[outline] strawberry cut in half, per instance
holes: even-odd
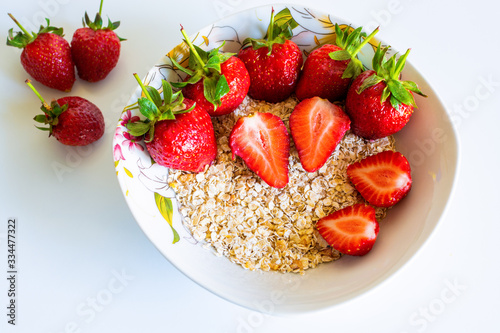
[[[269,185],[276,188],[282,188],[286,186],[288,182],[288,168],[290,144],[288,132],[282,120],[277,116],[270,113],[254,113],[254,114],[238,119],[230,134],[229,144],[232,151],[232,157],[234,161],[236,155],[241,157],[250,170],[254,172]]]
[[[347,174],[356,189],[367,202],[378,207],[389,207],[394,205],[407,195],[411,188],[412,183],[410,163],[401,153],[392,151],[385,151],[380,153],[367,157],[362,160],[349,165],[347,169]]]
[[[326,100],[318,97],[313,97],[304,100],[297,104],[290,116],[289,122],[291,134],[298,152],[299,158],[304,169],[308,172],[314,172],[323,166],[344,136],[346,132],[350,127],[350,120],[341,107]]]
[[[363,204],[354,204],[354,205],[346,207],[320,219],[316,225],[317,229],[320,234],[328,243],[332,247],[343,254],[355,256],[361,256],[367,254],[373,247],[379,232],[379,224],[375,217],[375,209],[371,206]]]

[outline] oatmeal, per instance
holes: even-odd
[[[220,256],[224,256],[233,262],[251,270],[258,269],[301,273],[322,263],[339,259],[341,254],[329,246],[315,229],[315,223],[321,218],[339,209],[364,201],[348,180],[346,170],[348,165],[363,158],[385,150],[395,150],[393,137],[388,137],[373,141],[369,141],[355,135],[348,131],[324,166],[314,173],[307,173],[302,167],[292,140],[290,138],[289,182],[286,187],[279,189],[269,186],[247,167],[239,156],[233,162],[229,141],[229,135],[238,118],[256,112],[269,112],[281,117],[288,129],[288,119],[298,101],[293,96],[280,103],[272,104],[247,97],[234,113],[213,119],[218,148],[217,160],[203,172],[196,174],[170,169],[169,182],[175,188],[180,209],[185,224],[195,238]],[[377,219],[381,220],[385,216],[386,208],[376,208]]]

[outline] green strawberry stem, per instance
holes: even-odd
[[[263,47],[267,47],[268,51],[267,55],[271,55],[272,53],[273,44],[284,44],[287,40],[291,40],[293,36],[293,29],[297,27],[298,23],[295,21],[288,8],[285,8],[276,14],[274,14],[274,8],[272,8],[270,22],[266,34],[263,38],[255,39],[257,38],[246,38],[242,44],[242,49],[251,46],[255,50]]]
[[[349,26],[342,31],[337,23],[335,24],[336,40],[336,45],[342,49],[340,50],[329,53],[330,58],[336,60],[341,61],[350,60],[342,75],[342,78],[356,78],[365,68],[361,61],[358,59],[357,55],[366,44],[372,39],[374,35],[378,33],[379,29],[378,27],[368,36],[361,40],[366,34],[362,32],[362,27],[358,27],[349,33]]]
[[[158,90],[153,87],[144,85],[136,73],[134,73],[134,76],[140,86],[142,91],[146,97],[140,97],[137,102],[141,113],[147,119],[135,122],[130,122],[126,125],[131,135],[138,137],[148,134],[144,141],[149,142],[153,141],[155,126],[156,122],[164,120],[175,120],[175,115],[190,112],[195,108],[195,102],[190,108],[186,109],[186,105],[184,103],[184,98],[180,90],[174,94],[170,83],[165,80],[162,80],[163,95],[163,101]]]
[[[41,123],[45,125],[49,125],[49,127],[44,127],[34,126],[43,131],[49,131],[49,137],[52,133],[53,126],[56,126],[59,122],[58,118],[62,113],[68,109],[69,105],[65,104],[61,107],[56,100],[53,100],[49,106],[44,99],[34,87],[28,78],[25,82],[42,102],[41,110],[45,113],[37,115],[33,118],[36,122]]]
[[[272,7],[270,22],[267,32],[268,40],[273,40],[274,36],[273,34],[274,30],[274,7]]]
[[[380,42],[372,60],[372,63],[374,74],[366,78],[357,90],[358,95],[366,89],[379,83],[380,81],[386,83],[381,96],[381,103],[385,102],[389,97],[392,107],[399,109],[400,104],[410,105],[416,107],[416,104],[412,92],[424,97],[428,97],[418,88],[417,84],[412,81],[401,81],[400,77],[410,50],[409,48],[402,57],[401,55],[396,61],[396,53],[387,60],[384,58],[389,48],[389,46],[382,48]]]
[[[137,74],[138,73],[133,73],[134,78],[136,79],[138,83],[141,88],[142,91],[145,95],[148,100],[153,101],[142,81]]]
[[[34,38],[33,37],[17,20],[11,13],[8,13],[9,16],[16,24],[29,38],[30,39]]]
[[[188,37],[182,25],[181,26],[181,32],[184,38],[184,42],[189,46],[190,51],[188,68],[185,68],[171,57],[170,59],[173,65],[188,75],[187,79],[181,82],[172,82],[171,85],[176,88],[183,88],[190,84],[196,84],[201,81],[203,85],[204,98],[213,105],[214,110],[222,104],[221,98],[227,94],[230,90],[226,77],[222,73],[221,65],[232,56],[236,53],[222,52],[219,50],[225,45],[224,41],[220,46],[209,51],[208,52],[193,44]]]
[[[41,95],[32,84],[31,81],[32,80],[27,79],[25,82],[31,89],[36,95],[39,98],[45,108],[50,109],[50,106],[49,106]]]
[[[36,39],[39,34],[46,33],[51,33],[64,37],[63,29],[58,27],[50,26],[50,20],[47,18],[45,19],[47,24],[46,26],[41,25],[39,30],[36,34],[35,32],[30,33],[16,20],[14,16],[9,13],[8,14],[11,18],[21,30],[14,34],[12,27],[8,32],[7,45],[19,48],[23,48]]]
[[[355,56],[371,39],[372,38],[379,32],[379,27],[377,27],[374,31],[363,40],[363,42],[359,44],[357,48],[355,48],[352,55]]]
[[[201,68],[203,68],[204,73],[207,75],[211,74],[210,73],[209,69],[205,67],[205,64],[196,50],[194,46],[187,35],[182,25],[181,26],[181,32],[192,53],[195,57],[196,61],[200,67]]]
[[[113,22],[108,18],[108,24],[107,26],[103,26],[102,14],[103,0],[100,1],[99,11],[96,15],[94,21],[92,21],[88,15],[87,11],[82,19],[83,28],[84,27],[88,27],[95,31],[99,30],[103,30],[107,29],[112,30],[116,30],[120,25],[120,21]],[[121,43],[122,41],[126,41],[127,40],[117,35],[117,36]]]

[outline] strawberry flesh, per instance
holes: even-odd
[[[375,206],[382,207],[389,207],[394,205],[407,195],[411,188],[412,182],[410,165],[406,158],[399,152],[386,151],[370,156],[347,167],[347,174],[356,189],[366,201]]]
[[[304,169],[308,172],[314,172],[324,165],[343,137],[346,132],[350,127],[350,120],[341,107],[319,97],[313,97],[304,100],[297,104],[292,113],[289,122],[291,134],[298,152],[299,158]]]
[[[255,113],[249,116],[241,117],[235,124],[230,134],[230,140],[229,144],[232,151],[233,161],[236,157],[236,155],[241,157],[248,167],[270,186],[278,188],[282,188],[286,186],[288,182],[288,164],[290,144],[288,132],[282,120],[277,116],[270,113]]]
[[[360,204],[354,204],[354,205],[346,207],[320,219],[317,223],[316,227],[321,236],[335,249],[340,252],[347,255],[360,256],[367,254],[372,248],[376,240],[379,230],[379,224],[375,217],[375,209],[371,206]]]

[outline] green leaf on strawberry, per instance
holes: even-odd
[[[43,131],[49,131],[49,136],[52,134],[53,126],[56,126],[59,122],[58,118],[62,113],[68,109],[68,104],[60,105],[56,100],[52,100],[50,105],[48,104],[31,83],[31,80],[27,79],[25,82],[33,91],[38,97],[42,103],[41,110],[45,113],[37,115],[33,118],[37,123],[39,123],[50,126],[48,127],[34,126]]]
[[[39,34],[46,33],[52,33],[62,37],[64,37],[63,28],[51,26],[50,21],[47,17],[46,19],[47,25],[45,26],[41,25],[37,33],[33,32],[29,33],[17,20],[13,15],[9,13],[9,17],[14,21],[21,30],[14,35],[13,27],[8,32],[8,36],[6,44],[9,46],[13,46],[21,49],[36,39]]]
[[[399,109],[400,103],[417,107],[412,92],[425,97],[427,96],[421,92],[416,83],[409,81],[401,81],[400,77],[410,50],[409,48],[405,54],[401,56],[396,60],[396,54],[395,54],[386,60],[385,56],[389,48],[389,46],[382,48],[380,42],[372,60],[372,65],[375,73],[364,81],[357,91],[359,94],[364,90],[380,82],[386,82],[381,98],[381,103],[385,102],[389,97],[391,104],[395,109]]]
[[[362,32],[362,27],[358,27],[349,33],[350,27],[346,27],[344,30],[340,29],[339,25],[335,23],[336,40],[335,44],[343,49],[329,54],[330,58],[341,61],[351,60],[343,73],[342,78],[356,78],[365,68],[361,61],[357,57],[358,52],[364,47],[379,30],[377,27],[370,35],[366,36],[366,33]]]
[[[293,37],[293,29],[299,25],[293,18],[288,8],[283,9],[274,16],[274,7],[271,13],[271,17],[267,32],[264,38],[259,39],[251,38],[246,38],[243,42],[242,48],[250,47],[251,45],[254,49],[258,49],[264,47],[268,47],[268,55],[272,54],[272,48],[273,44],[282,44]]]
[[[112,22],[108,17],[108,24],[104,28],[103,24],[102,15],[101,17],[102,10],[103,0],[101,0],[100,4],[99,11],[96,15],[94,21],[91,20],[88,15],[86,11],[84,17],[82,20],[83,27],[87,26],[93,30],[102,30],[104,29],[113,30],[117,29],[120,25],[120,21]],[[124,41],[127,39],[122,38],[117,35],[120,41]]]
[[[193,44],[186,34],[183,27],[181,25],[181,32],[184,37],[184,42],[190,47],[190,53],[188,65],[189,68],[185,68],[172,58],[170,58],[172,64],[180,70],[189,76],[184,82],[172,82],[171,85],[177,88],[183,88],[190,84],[194,84],[203,79],[204,93],[205,98],[214,106],[214,109],[221,105],[221,98],[230,91],[226,78],[221,72],[221,65],[236,53],[223,53],[221,50],[225,43],[224,41],[220,46],[209,51],[208,52]]]
[[[166,80],[162,80],[162,85],[164,97],[162,101],[159,91],[153,87],[144,85],[138,76],[135,73],[134,76],[139,84],[145,96],[138,99],[139,112],[147,119],[139,121],[127,123],[127,127],[131,135],[139,137],[148,134],[146,142],[150,142],[154,136],[154,130],[156,122],[163,120],[174,119],[176,114],[179,114],[189,112],[194,109],[195,104],[189,108],[186,108],[183,102],[184,98],[180,91],[173,93],[172,87]]]

